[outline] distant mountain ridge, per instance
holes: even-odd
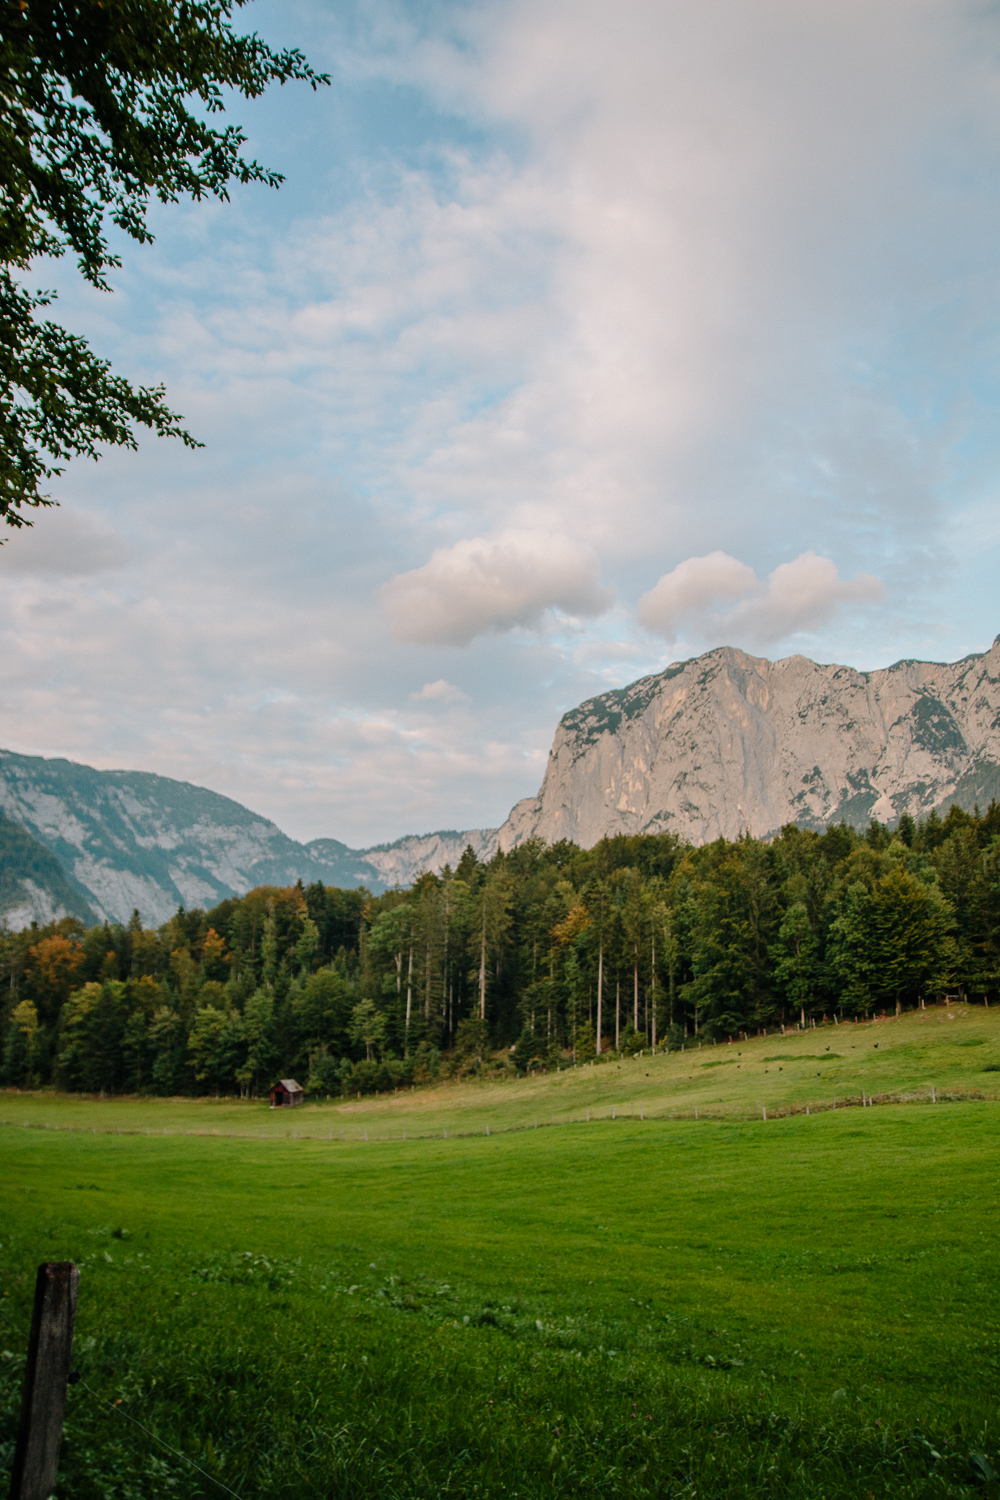
[[[440,871],[446,864],[454,868],[458,863],[465,849],[471,846],[478,860],[489,860],[498,848],[498,830],[494,829],[447,830],[421,835],[407,835],[393,842],[374,846],[362,851],[364,859],[375,868],[386,887],[408,885],[424,870]],[[315,840],[307,848],[315,849],[327,841]]]
[[[968,808],[1000,796],[1000,636],[989,650],[952,664],[905,661],[869,674],[796,656],[775,662],[723,647],[587,701],[565,714],[557,728],[541,790],[517,804],[500,829],[444,830],[357,850],[328,837],[301,844],[237,802],[201,787],[144,772],[100,771],[74,762],[0,752],[0,920],[16,927],[66,914],[125,922],[136,907],[146,924],[165,921],[179,905],[208,906],[262,884],[364,885],[376,893],[457,861],[469,843],[481,860],[534,836],[591,846],[607,834],[672,831],[696,843],[747,832],[765,838],[788,822],[818,829],[841,819],[862,827],[872,815],[891,823],[905,811],[920,817],[953,801]]]
[[[534,835],[550,842],[565,838],[588,847],[607,834],[673,831],[698,844],[723,836],[769,836],[789,822],[818,829],[841,819],[861,827],[873,816],[891,823],[906,811],[916,817],[954,801],[967,809],[1000,796],[1000,639],[988,650],[949,664],[907,660],[870,673],[795,656],[774,662],[725,646],[588,701],[564,715],[558,727],[539,794],[519,803],[499,832],[500,847],[509,848]]]
[[[143,772],[103,771],[65,760],[26,756],[0,750],[0,921],[14,929],[71,915],[89,923],[106,920],[125,922],[137,908],[146,925],[162,923],[180,906],[208,906],[262,884],[289,885],[300,879],[345,887],[365,886],[374,893],[409,884],[424,870],[455,866],[469,844],[480,859],[489,859],[497,848],[497,829],[449,830],[403,837],[359,852],[332,838],[320,838],[303,845],[287,837],[276,825],[229,798],[190,784]]]
[[[178,906],[209,906],[261,884],[289,885],[299,879],[343,886],[366,885],[375,892],[416,873],[404,855],[407,839],[372,850],[372,859],[334,839],[319,839],[305,846],[289,838],[275,824],[226,797],[195,785],[143,772],[99,770],[63,759],[47,759],[0,751],[0,813],[35,842],[33,875],[27,868],[27,844],[16,858],[0,841],[0,916],[16,927],[66,914],[125,922],[136,908],[146,924],[164,922]],[[430,835],[431,847],[449,848],[458,836]]]

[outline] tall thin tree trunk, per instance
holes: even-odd
[[[651,1003],[652,1017],[652,1046],[655,1052],[657,1042],[656,1019],[656,968],[655,935],[651,940],[651,987],[652,999]]]
[[[486,917],[485,898],[484,896],[481,942],[481,954],[479,974],[480,1006],[480,1019],[485,1021],[486,997]]]
[[[424,1007],[425,1021],[429,1023],[430,1017],[431,975],[431,948],[430,937],[428,936],[426,952],[425,977],[425,994]]]
[[[638,1032],[639,1006],[639,987],[638,964],[638,951],[636,948],[634,972],[634,1016],[633,1027],[635,1032]]]
[[[450,1042],[451,1035],[450,1011],[449,960],[450,920],[450,910],[448,904],[448,895],[446,886],[445,907],[445,945],[442,984],[442,1010],[445,1018],[446,1034]]]
[[[602,1026],[603,965],[603,940],[599,946],[599,962],[597,986],[597,1013],[596,1036],[596,1054],[601,1054]]]
[[[615,1050],[619,1051],[620,1025],[620,977],[616,977],[616,1001],[615,1024]]]
[[[413,946],[411,940],[409,952],[407,986],[405,1032],[406,1040],[405,1050],[408,1057],[408,1047],[411,1017],[412,997],[413,953]]]

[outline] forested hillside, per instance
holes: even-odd
[[[262,887],[206,910],[182,911],[153,931],[139,921],[86,929],[74,918],[0,937],[4,1084],[20,1087],[49,1083],[84,1092],[262,1094],[276,1076],[296,1075],[313,1094],[371,1092],[442,1074],[537,1070],[647,1046],[679,1046],[685,1037],[721,1038],[829,1016],[903,1010],[950,991],[984,1004],[1000,999],[1000,804],[981,815],[952,807],[946,819],[901,820],[895,832],[874,821],[863,835],[843,823],[818,834],[790,826],[768,843],[747,837],[694,848],[669,835],[606,838],[591,849],[530,841],[483,864],[468,849],[457,866],[382,895],[324,886]]]

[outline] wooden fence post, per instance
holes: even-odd
[[[19,1426],[9,1500],[48,1500],[55,1486],[70,1365],[79,1271],[76,1266],[69,1262],[40,1264],[38,1271]]]

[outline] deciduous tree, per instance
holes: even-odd
[[[151,198],[167,203],[210,196],[226,200],[231,181],[277,186],[282,177],[240,154],[246,139],[237,125],[215,126],[230,90],[254,99],[271,83],[302,79],[314,88],[329,79],[314,73],[298,50],[274,52],[256,35],[237,35],[229,22],[243,0],[2,0],[0,7],[0,514],[10,527],[30,524],[26,511],[52,502],[42,489],[74,455],[97,457],[102,445],[134,447],[136,426],[197,446],[165,403],[163,387],[133,386],[79,338],[44,316],[55,295],[25,285],[35,259],[72,253],[83,276],[93,287],[109,290],[108,273],[121,264],[108,239],[109,223],[139,244],[152,241],[147,215]]]

